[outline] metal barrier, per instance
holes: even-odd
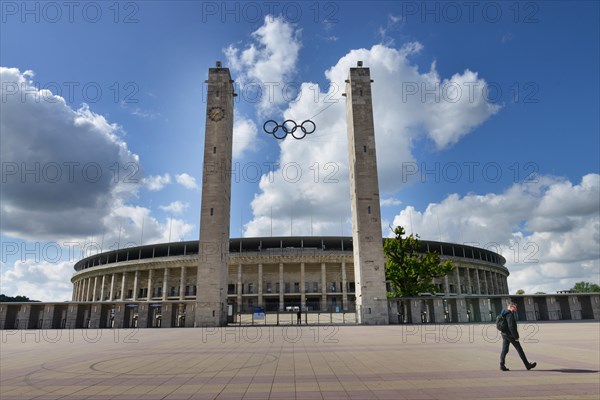
[[[258,316],[253,313],[236,313],[234,320],[230,325],[330,325],[334,324],[345,325],[352,325],[357,324],[356,312],[302,312],[300,322],[298,321],[297,312],[265,312],[264,315]]]

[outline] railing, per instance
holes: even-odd
[[[256,315],[253,313],[238,313],[234,315],[233,321],[229,325],[251,326],[262,325],[323,325],[348,324],[352,325],[357,323],[356,312],[352,311],[342,312],[302,312],[299,322],[297,312],[281,311],[279,312],[265,312],[264,315]]]

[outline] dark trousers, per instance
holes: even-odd
[[[501,353],[500,358],[500,365],[503,366],[505,365],[505,361],[506,355],[509,351],[509,345],[512,344],[517,351],[519,355],[525,366],[530,365],[519,341],[515,340],[515,338],[506,334],[502,334],[503,344]]]

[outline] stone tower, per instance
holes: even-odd
[[[356,283],[355,287],[358,322],[362,324],[389,324],[385,277],[385,258],[383,254],[380,203],[377,169],[370,72],[368,68],[363,68],[360,60],[356,68],[350,68],[349,78],[346,82],[346,101],[351,201],[354,267]]]
[[[195,316],[196,326],[221,326],[226,324],[226,307],[230,222],[232,152],[234,88],[229,69],[223,68],[218,61],[215,68],[209,68],[207,84],[207,102],[202,188],[198,270],[197,277],[197,292]]]

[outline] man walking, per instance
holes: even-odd
[[[506,328],[501,332],[503,341],[502,349],[500,357],[500,370],[505,371],[510,371],[505,365],[505,357],[509,350],[509,345],[512,344],[517,351],[527,370],[535,368],[537,364],[537,362],[529,363],[519,341],[519,335],[517,325],[517,317],[516,319],[517,305],[512,302],[508,304],[507,309],[503,309],[501,313],[501,318],[505,318],[506,322]]]

